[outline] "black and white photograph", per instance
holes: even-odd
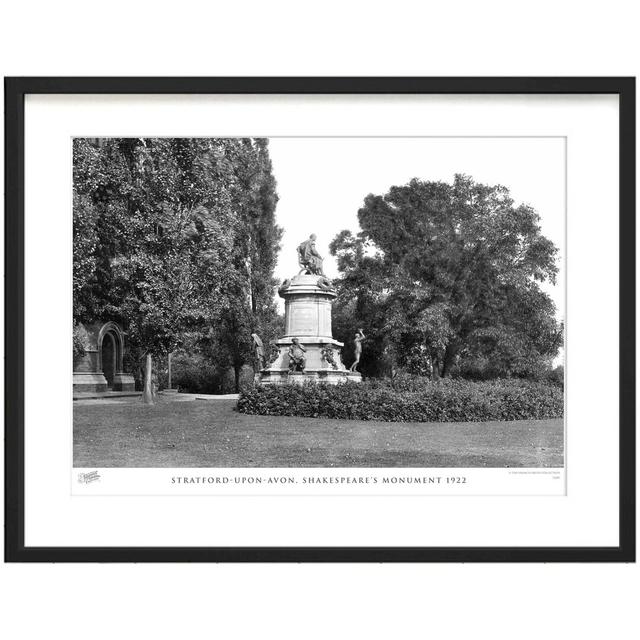
[[[563,470],[565,457],[564,396],[566,140],[563,136],[441,137],[77,137],[73,138],[73,354],[73,464],[80,483],[92,483],[101,468],[454,469],[482,468]]]
[[[594,7],[577,3],[439,2],[180,2],[44,3],[25,0],[4,5],[0,25],[4,83],[4,528],[0,589],[2,638],[79,640],[304,639],[555,640],[632,637],[638,621],[636,356],[637,350],[637,6],[618,0]]]
[[[632,273],[633,150],[629,145],[631,83],[623,79],[339,79],[60,79],[14,79],[11,88],[8,200],[11,204],[8,295],[9,391],[8,465],[14,557],[164,561],[508,561],[622,560],[632,553],[633,402]]]

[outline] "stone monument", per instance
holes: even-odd
[[[307,380],[336,384],[350,380],[361,382],[360,372],[346,370],[341,360],[341,350],[344,344],[332,338],[331,319],[331,306],[337,295],[331,283],[323,273],[322,260],[315,247],[315,234],[298,247],[298,258],[301,269],[299,274],[283,282],[278,291],[279,295],[285,300],[285,334],[272,345],[271,362],[259,372],[260,384],[285,384],[289,382],[301,383]]]

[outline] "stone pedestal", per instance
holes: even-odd
[[[73,371],[73,392],[106,392],[109,390],[107,381],[102,372]]]
[[[256,377],[263,384],[303,383],[308,380],[337,384],[348,380],[361,381],[360,373],[347,371],[341,360],[341,350],[344,344],[332,338],[331,323],[331,306],[336,296],[335,292],[328,284],[327,280],[319,276],[306,274],[294,277],[290,282],[286,281],[279,291],[279,295],[285,299],[285,335],[276,342],[277,351],[269,364]],[[295,337],[306,350],[306,360],[304,372],[289,372],[289,361],[288,350]],[[327,356],[330,350],[333,361],[333,365]]]

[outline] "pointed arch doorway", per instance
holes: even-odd
[[[130,388],[133,382],[132,377],[123,373],[124,334],[119,326],[114,322],[107,322],[100,330],[97,343],[98,349],[98,367],[101,371],[107,383],[108,390],[115,391],[121,391]]]

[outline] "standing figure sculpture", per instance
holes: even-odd
[[[254,332],[251,336],[253,340],[254,347],[255,353],[255,371],[258,372],[262,370],[265,366],[265,355],[263,343],[260,337]]]
[[[304,372],[306,363],[306,358],[305,354],[306,350],[299,342],[298,338],[293,338],[292,343],[288,350],[289,362],[289,373],[297,371]]]
[[[300,244],[297,249],[299,266],[301,267],[301,273],[306,271],[313,275],[317,275],[324,276],[323,269],[323,259],[318,252],[315,245],[316,235],[311,233],[309,239]]]
[[[350,371],[354,372],[358,370],[356,368],[359,363],[362,351],[362,341],[366,339],[362,329],[361,328],[357,330],[354,338],[355,358],[354,363],[350,366]]]

